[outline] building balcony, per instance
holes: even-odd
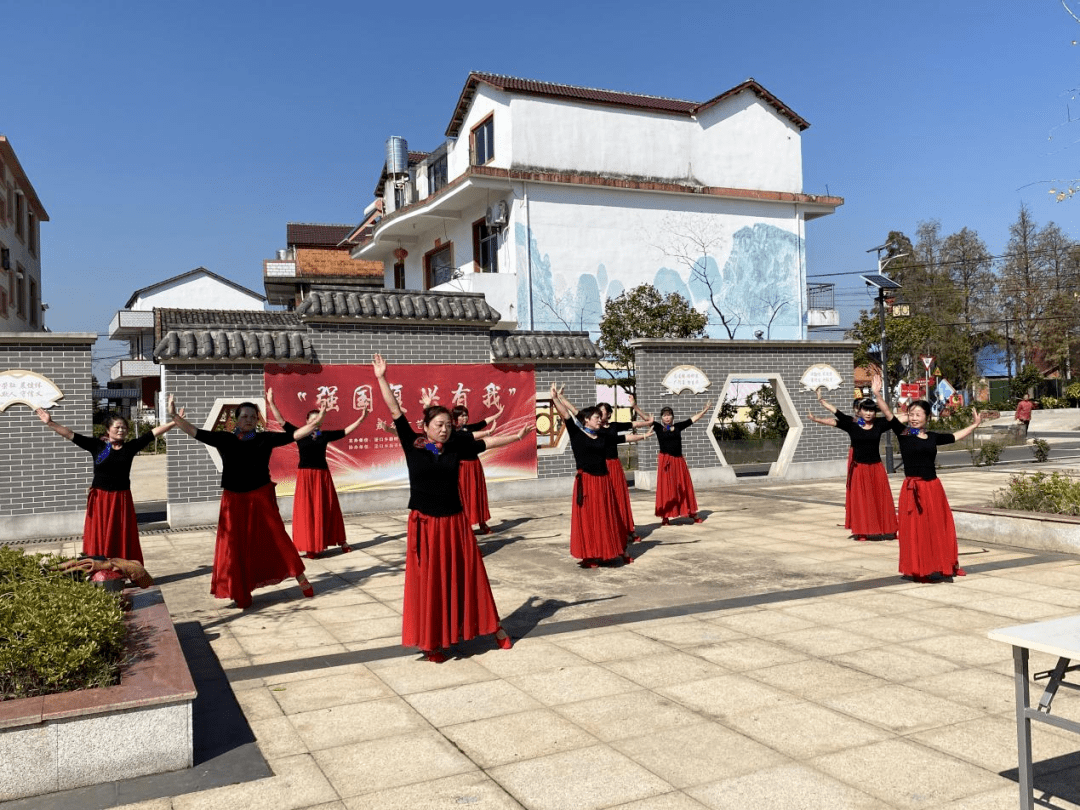
[[[840,321],[839,313],[835,305],[835,284],[827,283],[813,283],[807,285],[807,300],[808,304],[807,319],[807,326],[811,328],[816,327],[833,327],[838,326]]]
[[[126,359],[118,362],[111,367],[110,379],[116,381],[138,380],[145,377],[158,377],[160,372],[160,365],[151,360],[135,359]]]
[[[148,330],[152,331],[154,327],[154,311],[119,310],[110,323],[109,340],[124,340],[139,336]]]

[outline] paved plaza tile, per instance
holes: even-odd
[[[898,577],[896,542],[854,543],[843,528],[843,480],[779,483],[765,480],[698,491],[706,523],[660,527],[652,514],[652,493],[631,491],[642,540],[632,548],[636,563],[583,571],[568,554],[568,501],[492,503],[494,534],[480,540],[499,612],[516,645],[501,651],[489,636],[458,645],[449,661],[436,665],[400,645],[405,515],[347,515],[347,534],[356,551],[307,562],[317,597],[306,601],[290,583],[259,590],[247,612],[208,595],[214,531],[161,531],[142,538],[148,564],[177,623],[197,623],[225,676],[269,775],[200,786],[197,776],[127,806],[141,810],[256,808],[299,810],[391,810],[470,807],[485,810],[699,810],[703,808],[1004,810],[1018,803],[1011,650],[986,636],[988,629],[1075,613],[1080,607],[1080,558],[997,546],[962,537],[961,556],[969,575],[950,584],[918,584]],[[1057,808],[1080,808],[1080,736],[1040,725],[1033,730],[1037,786]],[[60,793],[16,805],[34,810],[123,806],[121,784],[110,801]],[[985,499],[984,472],[970,470],[941,476],[954,504]],[[1061,690],[1054,711],[1080,718],[1080,696]],[[1032,672],[1054,665],[1049,656],[1035,654]]]

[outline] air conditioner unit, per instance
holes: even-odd
[[[0,268],[7,270],[11,270],[10,249],[6,248],[2,248],[0,251]]]
[[[493,227],[497,228],[504,227],[508,224],[508,204],[501,200],[486,210],[485,223],[488,227]]]

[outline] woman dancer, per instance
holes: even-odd
[[[315,429],[309,436],[297,440],[299,459],[293,506],[293,544],[308,559],[318,558],[329,546],[340,546],[343,554],[353,551],[347,542],[342,512],[326,459],[328,444],[346,437],[356,430],[368,412],[363,410],[358,419],[343,429],[322,431],[320,410],[310,410],[306,417],[306,424],[315,423]],[[286,432],[295,432],[297,427],[283,419],[272,397],[268,395],[267,404],[274,417]]]
[[[134,456],[154,440],[176,425],[171,421],[156,427],[130,442],[125,441],[128,430],[126,419],[117,414],[110,414],[105,421],[105,440],[77,433],[54,421],[48,411],[38,407],[35,412],[41,421],[54,432],[90,453],[94,459],[93,478],[88,494],[83,539],[83,555],[134,560],[142,564],[143,558],[130,486],[130,472]]]
[[[845,526],[851,530],[851,534],[857,541],[895,539],[897,531],[896,510],[888,478],[881,460],[879,449],[881,436],[890,431],[889,419],[877,417],[878,406],[872,398],[857,400],[855,417],[845,414],[823,398],[819,392],[817,399],[822,406],[833,414],[833,418],[821,419],[808,411],[809,418],[816,423],[835,427],[849,434],[850,446],[845,505]],[[881,377],[874,377],[872,391],[880,397]]]
[[[656,432],[659,448],[657,463],[657,477],[655,503],[655,515],[661,518],[661,526],[669,525],[670,519],[685,515],[696,523],[703,523],[703,518],[699,517],[695,492],[682,451],[681,433],[700,420],[711,409],[711,400],[697,413],[686,420],[675,423],[672,407],[665,406],[661,411],[661,423]],[[651,415],[642,412],[635,406],[635,410],[643,419],[653,419]]]
[[[953,443],[971,434],[981,422],[981,415],[976,409],[973,424],[952,433],[941,433],[926,430],[931,410],[930,404],[922,399],[909,404],[907,427],[894,417],[887,404],[881,399],[880,407],[897,437],[904,464],[905,478],[899,501],[899,570],[902,575],[920,582],[951,580],[953,576],[963,576],[967,573],[958,565],[958,549],[955,527],[949,503],[935,469],[937,446]]]
[[[551,398],[568,434],[577,469],[572,503],[570,552],[583,568],[596,568],[600,562],[620,558],[628,565],[634,560],[627,552],[627,532],[620,518],[613,488],[609,480],[607,461],[607,445],[644,440],[649,434],[624,435],[615,433],[606,434],[601,431],[601,415],[597,408],[588,406],[575,414],[572,405],[561,393],[555,383],[551,384]]]
[[[424,413],[424,436],[416,433],[403,413],[386,378],[387,363],[378,353],[373,357],[373,370],[385,403],[392,414],[409,470],[410,491],[402,633],[402,645],[418,647],[430,662],[446,661],[445,649],[457,641],[494,633],[499,648],[510,649],[512,640],[501,626],[482,557],[462,507],[458,486],[460,455],[462,448],[483,452],[524,438],[533,428],[524,426],[518,433],[479,441],[453,431],[450,412],[442,406],[427,406]]]
[[[605,446],[606,454],[606,464],[618,511],[618,516],[622,523],[629,542],[636,542],[640,539],[635,526],[627,481],[620,461],[617,442],[607,442]],[[599,403],[595,406],[601,413],[601,429],[606,435],[613,436],[623,432],[653,424],[651,420],[643,420],[639,422],[610,422],[614,410],[609,403]]]
[[[174,396],[168,397],[168,413],[183,432],[201,442],[216,448],[222,460],[222,492],[210,592],[217,598],[232,598],[240,609],[245,609],[252,604],[252,590],[279,583],[288,577],[295,577],[305,597],[314,597],[314,591],[304,572],[304,565],[286,531],[278,508],[274,484],[270,479],[269,463],[273,449],[310,435],[315,429],[318,419],[292,431],[255,432],[260,412],[255,403],[243,402],[234,411],[236,423],[233,432],[198,430],[177,412]],[[272,389],[266,392],[267,402],[273,402]],[[325,411],[324,405],[318,415],[320,421]]]
[[[459,471],[459,487],[463,508],[471,526],[479,525],[478,534],[490,534],[491,530],[487,523],[490,518],[487,494],[486,479],[475,445],[462,442],[461,449]],[[473,439],[481,439],[491,434],[485,429],[493,425],[504,410],[501,406],[490,418],[474,423],[468,423],[469,413],[467,406],[457,405],[451,411],[455,434],[466,433]]]

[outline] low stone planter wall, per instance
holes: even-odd
[[[136,659],[124,669],[118,686],[0,702],[0,801],[36,795],[191,767],[193,763],[192,703],[197,693],[159,588],[131,592],[133,606],[127,617],[130,643],[135,645]]]
[[[1012,546],[1035,550],[1054,551],[1068,553],[1080,553],[1080,518],[1042,513],[985,508],[965,507],[952,509],[958,537],[965,539]]]

